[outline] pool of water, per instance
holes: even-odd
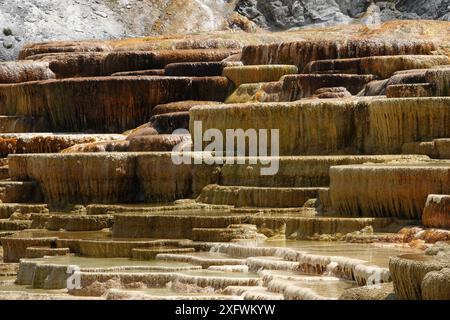
[[[155,260],[141,261],[137,261],[124,258],[91,258],[75,256],[58,256],[54,257],[48,257],[36,259],[26,259],[30,261],[35,261],[39,263],[43,263],[63,265],[75,265],[81,268],[100,268],[123,267],[147,267],[151,268],[164,267],[180,268],[189,267],[193,267],[192,264],[167,261]]]
[[[377,265],[381,267],[388,267],[390,257],[411,253],[420,253],[420,250],[405,247],[403,248],[397,247],[393,245],[379,246],[375,244],[357,244],[342,242],[305,241],[266,241],[257,243],[253,242],[248,244],[261,246],[290,248],[309,253],[330,256],[342,256],[366,261],[370,264]],[[245,242],[240,243],[245,245]]]

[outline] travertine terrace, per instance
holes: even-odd
[[[417,22],[421,28],[404,21],[395,21],[371,28],[355,25],[274,33],[223,32],[99,42],[52,42],[25,46],[19,60],[0,64],[0,299],[232,299],[237,300],[396,299],[450,299],[450,24],[446,22]],[[251,152],[251,134],[239,145],[225,140],[229,129],[270,133],[271,142],[260,159]],[[209,148],[211,131],[220,134],[214,148]],[[262,174],[270,163],[278,166],[273,174]],[[75,275],[69,269],[75,265],[79,268]],[[182,157],[183,163],[177,163],[174,156]]]

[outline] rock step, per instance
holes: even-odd
[[[450,138],[444,138],[442,139],[436,139],[431,141],[417,142],[413,142],[404,144],[402,148],[402,153],[407,154],[421,154],[426,155],[432,158],[439,159],[450,159]]]
[[[65,78],[86,77],[115,75],[119,74],[123,76],[141,76],[143,75],[158,76],[162,75],[158,72],[154,73],[145,72],[149,70],[163,70],[167,64],[180,62],[211,61],[220,61],[238,52],[237,50],[214,50],[209,49],[175,50],[159,50],[151,51],[147,50],[103,52],[73,52],[38,54],[28,58],[36,60],[40,59],[48,61],[51,70],[56,74],[57,78]],[[145,74],[135,74],[134,71],[142,72]]]
[[[184,144],[191,144],[191,138],[190,134],[182,135],[160,134],[158,135],[138,136],[134,136],[129,139],[129,143],[128,152],[171,152],[177,145]]]
[[[419,97],[431,97],[435,95],[434,92],[435,90],[433,85],[429,83],[416,83],[414,84],[410,84],[388,85],[387,88],[387,93],[386,91],[387,98],[398,98]]]
[[[274,257],[250,257],[246,259],[246,264],[251,272],[257,272],[263,270],[272,270],[293,271],[297,271],[301,268],[299,262],[291,261],[287,261],[282,258]]]
[[[246,300],[282,300],[284,299],[282,294],[275,293],[268,291],[267,287],[257,286],[229,286],[222,292],[234,296],[238,296]]]
[[[26,256],[26,249],[29,247],[56,247],[56,242],[57,238],[55,237],[26,238],[21,238],[11,236],[13,237],[5,237],[0,239],[0,241],[3,247],[4,253],[3,257],[4,261],[9,263],[18,262]]]
[[[31,220],[16,220],[0,219],[0,231],[13,231],[29,229],[31,228],[32,222]]]
[[[203,189],[200,195],[197,199],[198,202],[219,205],[230,205],[238,207],[269,207],[278,208],[301,207],[304,205],[307,200],[318,197],[319,188],[275,188],[259,187],[237,186],[231,186],[209,185]]]
[[[36,116],[48,115],[49,124],[53,132],[78,132],[93,131],[103,133],[123,132],[146,122],[150,118],[152,109],[157,105],[174,101],[187,100],[202,100],[225,101],[229,90],[229,80],[224,77],[162,77],[143,76],[139,77],[115,77],[75,78],[1,85],[0,92],[2,99],[0,106],[0,113],[6,115],[13,115]],[[137,90],[143,94],[138,97],[134,94]],[[169,92],[162,96],[161,92]]]
[[[9,83],[17,83],[24,82],[41,80],[54,79],[56,75],[49,69],[49,65],[47,62],[29,61],[9,61],[0,63],[0,84]]]
[[[33,228],[41,228],[54,231],[64,230],[69,231],[99,231],[103,229],[110,228],[113,226],[113,215],[76,215],[62,214],[60,215],[39,215],[34,217],[33,222]]]
[[[221,290],[231,285],[244,286],[255,286],[259,283],[259,278],[254,276],[242,277],[218,275],[213,273],[209,274],[202,270],[198,272],[194,271],[190,274],[185,274],[181,272],[134,272],[130,271],[126,272],[80,272],[80,279],[82,288],[79,290],[71,290],[72,294],[87,292],[91,295],[101,295],[107,292],[107,283],[114,279],[118,286],[123,287],[140,282],[149,288],[166,288],[169,283],[177,282],[183,284],[206,288],[212,288],[215,290]],[[66,288],[67,267],[65,266],[59,270],[55,270],[55,268],[46,268],[38,266],[32,280],[33,288],[60,289]],[[95,290],[94,287],[105,285],[104,290]]]
[[[40,202],[41,198],[36,182],[32,181],[0,181],[0,201],[4,203],[27,203]]]
[[[437,45],[430,41],[392,40],[382,40],[352,39],[350,40],[332,40],[322,41],[318,40],[308,41],[299,41],[258,45],[250,45],[243,48],[242,53],[242,62],[246,65],[250,65],[273,64],[284,63],[296,65],[301,72],[312,61],[336,59],[341,58],[353,58],[377,56],[404,55],[431,55],[433,51],[437,49]]]
[[[342,236],[354,232],[359,231],[366,227],[371,226],[375,232],[398,232],[401,228],[405,226],[417,224],[419,222],[414,220],[398,221],[393,218],[350,218],[328,217],[301,217],[297,218],[291,218],[286,221],[285,233],[287,239],[306,240],[310,240],[313,238],[317,238],[318,235],[331,236],[331,240],[335,236],[340,235]]]
[[[155,115],[150,119],[150,123],[152,127],[156,130],[158,134],[171,134],[178,129],[182,129],[189,130],[189,112],[181,112],[167,113]]]
[[[423,212],[422,219],[422,224],[426,227],[431,228],[450,229],[450,195],[429,195]]]
[[[142,51],[122,51],[112,52],[106,55],[102,62],[102,71],[103,75],[107,75],[119,72],[130,71],[136,71],[152,69],[164,69],[167,65],[175,63],[215,62],[219,62],[238,52],[238,50],[216,49],[191,49],[187,50],[172,50]]]
[[[72,154],[68,153],[52,154],[36,154],[10,155],[9,164],[11,179],[18,180],[37,180],[48,204],[56,207],[71,204],[95,203],[99,204],[118,203],[134,203],[138,201],[165,203],[179,199],[184,199],[199,194],[204,187],[209,184],[239,185],[244,181],[251,186],[270,187],[320,187],[329,185],[329,167],[335,165],[374,162],[399,161],[429,159],[424,156],[354,156],[292,157],[272,158],[279,161],[280,169],[275,176],[260,176],[260,169],[267,166],[257,164],[212,166],[206,165],[174,165],[170,153],[142,153],[118,152],[116,153],[94,153]],[[154,170],[163,166],[166,170]],[[97,170],[100,166],[104,170]]]
[[[377,56],[357,58],[347,59],[337,59],[313,61],[306,66],[305,70],[311,73],[337,73],[360,74],[372,74],[382,79],[388,78],[398,71],[416,69],[425,69],[437,66],[450,64],[450,58],[443,55],[396,55],[394,56]]]
[[[222,76],[223,69],[226,65],[221,62],[194,62],[188,63],[182,62],[184,63],[177,63],[169,64],[165,66],[165,76],[188,76],[199,77],[218,76]]]
[[[47,119],[44,117],[20,116],[8,116],[0,115],[0,133],[10,133],[33,132],[48,132],[50,129]]]
[[[5,180],[10,178],[9,173],[9,166],[7,165],[5,166],[1,166],[0,169],[0,180]]]
[[[305,240],[318,234],[329,234],[333,235],[339,233],[343,235],[350,232],[358,231],[368,226],[373,226],[375,232],[398,232],[405,224],[398,222],[393,218],[364,218],[314,217],[317,213],[316,209],[305,211],[298,207],[294,212],[280,213],[262,213],[260,208],[256,212],[228,213],[222,209],[219,214],[215,215],[209,213],[192,211],[167,214],[147,213],[134,214],[120,213],[114,215],[113,236],[119,238],[152,238],[193,239],[193,228],[202,229],[224,229],[233,224],[251,224],[256,225],[259,231],[270,237],[275,236]],[[410,225],[418,224],[418,221],[404,221]]]
[[[196,241],[213,242],[229,242],[233,240],[264,240],[267,238],[263,235],[258,233],[256,225],[231,225],[226,228],[192,228],[192,240]]]
[[[48,213],[48,206],[45,204],[31,204],[11,203],[0,203],[0,219],[6,219],[10,218],[11,215],[15,213],[28,214],[41,214]]]
[[[240,129],[246,130],[250,128],[257,131],[263,129],[267,130],[278,129],[280,138],[279,147],[279,156],[306,155],[359,154],[400,154],[404,143],[429,140],[445,137],[450,137],[450,128],[443,119],[448,119],[450,115],[450,97],[427,97],[425,98],[398,98],[394,99],[378,98],[359,98],[338,100],[334,99],[305,99],[293,102],[232,104],[222,108],[212,108],[190,109],[191,121],[202,121],[202,133],[211,128],[218,129],[222,134],[223,138],[222,143],[226,146],[226,132],[231,129],[235,130]],[[199,139],[202,135],[195,135],[193,140]],[[249,150],[247,142],[244,150]],[[427,126],[419,125],[426,122]],[[265,121],[270,118],[270,122]]]
[[[120,77],[127,76],[165,76],[165,70],[163,69],[151,69],[147,70],[129,71],[122,72],[118,72],[111,75],[112,76],[116,76]]]
[[[97,240],[79,240],[77,246],[80,256],[102,258],[132,258],[132,250],[136,248],[144,248],[168,246],[171,247],[175,246],[180,247],[184,244],[189,243],[189,241],[185,240],[153,240],[143,241]],[[64,240],[60,239],[58,243],[64,246]],[[185,247],[190,245],[186,245]]]
[[[19,268],[18,264],[12,263],[0,263],[0,277],[7,277],[16,276]]]
[[[16,134],[0,134],[0,153],[5,155],[9,154],[36,153],[57,153],[65,149],[78,144],[120,140],[124,140],[126,136],[118,134],[76,134],[78,133],[68,134],[40,133],[18,133]]]
[[[254,102],[276,102],[281,100],[281,95],[283,87],[283,81],[277,81],[275,82],[271,82],[251,83],[243,84],[236,88],[236,90],[227,98],[226,103],[229,104],[241,103]]]
[[[286,75],[281,80],[283,84],[282,91],[280,94],[280,101],[294,101],[314,96],[316,91],[322,88],[337,87],[343,87],[353,95],[358,94],[364,87],[368,83],[376,79],[375,75],[334,74],[298,74],[294,75]]]
[[[186,254],[159,254],[155,257],[159,260],[188,263],[202,266],[203,269],[206,269],[211,266],[218,265],[245,265],[245,259],[238,259],[220,256],[214,257],[215,256],[210,257],[206,257],[190,255]]]
[[[12,235],[17,231],[0,231],[0,238],[7,237]]]
[[[437,161],[426,163],[357,165],[333,167],[330,170],[330,196],[333,207],[338,215],[346,216],[396,217],[410,219],[421,219],[428,195],[433,194],[450,194],[450,161]]]
[[[69,255],[70,253],[70,249],[68,248],[58,248],[38,247],[29,247],[27,248],[26,249],[26,254],[25,258],[41,258],[45,256],[62,256]]]
[[[131,300],[135,301],[146,300],[168,300],[172,301],[183,300],[193,300],[198,301],[205,300],[209,301],[232,300],[242,300],[242,298],[238,296],[224,295],[213,294],[201,295],[197,295],[199,294],[193,296],[188,294],[186,295],[182,293],[175,293],[172,295],[156,294],[152,294],[131,290],[109,289],[106,293],[106,300],[111,300],[115,301],[120,300]]]
[[[135,260],[151,260],[155,259],[158,254],[164,254],[162,253],[172,254],[176,254],[191,253],[196,251],[195,248],[188,248],[166,247],[162,247],[160,248],[138,248],[132,249],[132,259]]]
[[[192,107],[197,106],[209,106],[207,105],[213,106],[217,106],[221,104],[220,102],[214,101],[203,101],[188,100],[184,101],[181,101],[164,104],[161,104],[155,107],[152,111],[152,116],[169,113],[182,112],[188,112]]]
[[[254,65],[250,66],[241,66],[227,67],[223,69],[223,75],[229,79],[233,82],[236,88],[243,84],[250,83],[256,83],[277,81],[284,76],[288,74],[297,74],[298,70],[296,66],[290,65]]]

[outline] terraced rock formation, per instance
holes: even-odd
[[[52,42],[29,45],[20,52],[20,60],[0,64],[0,298],[45,299],[251,299],[448,299],[450,161],[450,72],[448,22],[419,22],[422,31],[405,35],[404,30],[417,30],[407,21],[385,23],[373,29],[360,25],[276,33],[258,32],[246,34],[227,32],[167,36],[112,41]]]

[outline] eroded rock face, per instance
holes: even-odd
[[[169,64],[165,66],[165,74],[168,76],[190,76],[195,77],[218,76],[222,76],[222,72],[225,66],[225,64],[221,62],[193,62],[189,63],[184,62],[180,63],[175,63]]]
[[[247,65],[276,64],[285,64],[296,65],[301,72],[312,61],[342,58],[354,58],[374,56],[400,55],[415,54],[431,54],[433,50],[436,50],[436,45],[431,42],[418,41],[392,40],[349,40],[347,41],[317,41],[287,42],[280,44],[273,44],[244,47],[242,54],[242,61]]]
[[[203,129],[216,128],[222,131],[224,136],[226,129],[280,129],[279,155],[318,155],[341,154],[392,154],[401,153],[402,146],[406,143],[450,136],[449,128],[447,124],[450,116],[449,101],[448,97],[432,98],[387,99],[381,98],[373,99],[310,100],[280,103],[264,103],[232,104],[217,108],[194,108],[190,110],[191,129],[195,121],[203,121]]]
[[[330,171],[330,196],[332,200],[333,207],[339,215],[369,216],[382,217],[393,216],[411,219],[421,219],[428,194],[446,194],[449,187],[449,177],[450,163],[446,162],[436,163],[363,165],[332,167]],[[389,180],[389,184],[384,183]]]
[[[133,71],[151,69],[163,69],[168,64],[185,62],[219,62],[233,54],[237,53],[237,51],[222,49],[224,50],[172,50],[148,51],[135,51],[113,52],[107,55],[102,63],[102,73],[106,75],[124,71]]]
[[[426,203],[422,217],[422,222],[425,227],[434,228],[450,229],[450,196],[446,195],[429,195]]]
[[[100,156],[94,154],[66,154],[62,155],[55,154],[42,157],[30,157],[26,159],[26,168],[28,175],[37,181],[40,185],[47,201],[57,206],[63,206],[68,203],[91,202],[107,202],[111,203],[130,202],[134,201],[136,195],[131,190],[137,190],[138,187],[135,178],[135,157],[111,153]],[[58,160],[65,158],[62,162]],[[17,175],[12,172],[12,176]]]
[[[101,78],[82,78],[36,82],[7,85],[0,85],[0,110],[5,114],[14,115],[18,114],[31,116],[48,115],[49,121],[53,131],[66,132],[76,132],[88,130],[94,130],[102,132],[122,132],[145,122],[150,118],[152,108],[158,104],[187,99],[224,101],[227,94],[228,80],[222,77],[214,78],[154,77],[105,77]],[[142,94],[135,96],[136,90]]]

